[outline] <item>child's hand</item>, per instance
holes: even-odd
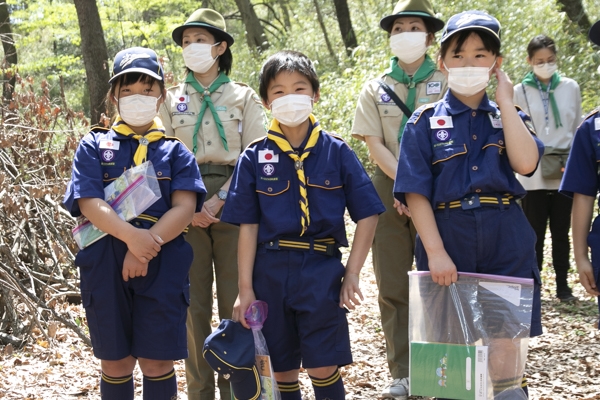
[[[250,329],[250,327],[245,319],[245,312],[256,299],[255,295],[253,290],[248,290],[244,291],[240,291],[240,292],[234,304],[233,312],[232,316],[232,320],[240,322],[245,328]]]
[[[196,227],[206,228],[210,226],[211,224],[216,223],[220,221],[219,219],[215,218],[213,214],[211,214],[205,203],[202,208],[201,212],[195,213],[192,222],[192,226],[198,226]]]
[[[393,206],[397,211],[399,215],[405,215],[410,218],[411,216],[410,212],[407,206],[406,206],[398,200],[394,198],[394,202]]]
[[[499,68],[500,67],[495,67],[494,72],[498,82],[496,93],[496,103],[500,106],[503,102],[507,103],[514,104],[513,98],[514,92],[514,87],[512,82],[506,73]]]
[[[342,309],[344,306],[350,310],[354,310],[356,306],[361,304],[361,301],[365,301],[361,291],[359,287],[359,278],[358,274],[350,273],[347,272],[344,277],[340,294],[340,301],[339,305]],[[360,301],[356,296],[357,294],[360,299]]]
[[[129,278],[133,278],[142,276],[146,276],[148,268],[148,262],[140,262],[138,258],[129,251],[127,251],[124,261],[123,266],[122,272],[123,280],[127,282]]]
[[[126,241],[129,251],[142,263],[147,263],[158,254],[161,249],[161,245],[163,244],[163,240],[156,234],[146,229],[136,229],[134,234]]]
[[[582,284],[586,291],[588,293],[595,296],[600,296],[600,292],[597,287],[595,281],[594,277],[593,268],[589,260],[584,260],[577,263],[577,267],[581,284]]]
[[[444,254],[431,257],[429,255],[429,267],[433,281],[438,284],[448,286],[452,283],[456,282],[458,278],[457,271],[456,267],[452,260],[447,253],[444,252]]]

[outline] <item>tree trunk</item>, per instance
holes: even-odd
[[[18,59],[13,37],[8,6],[6,2],[0,2],[0,32],[5,59],[3,60],[2,67],[3,70],[9,69],[17,64]],[[14,71],[5,71],[3,78],[3,94],[4,104],[8,104],[12,98],[16,79]]]
[[[278,3],[282,11],[284,22],[286,26],[285,27],[286,32],[287,30],[291,31],[292,26],[291,25],[291,21],[289,15],[289,11],[287,3],[288,0],[279,0]]]
[[[585,10],[581,0],[558,0],[559,5],[561,5],[561,9],[565,12],[570,20],[574,23],[578,25],[583,32],[587,33],[591,27],[591,24]]]
[[[347,0],[334,0],[334,5],[336,10],[337,18],[341,34],[346,50],[347,55],[350,56],[354,48],[358,47],[356,36],[353,29],[348,5]]]
[[[258,49],[262,51],[269,48],[269,44],[264,33],[264,30],[254,10],[253,6],[250,2],[250,0],[235,0],[237,6],[240,12],[242,20],[246,29],[246,36],[249,47],[253,50]]]
[[[105,110],[105,100],[106,94],[110,86],[108,83],[111,68],[108,59],[107,49],[97,5],[94,0],[74,0],[77,13],[80,30],[81,40],[81,47],[86,73],[87,83],[89,90],[91,124],[98,124],[102,114]]]
[[[316,9],[317,17],[320,26],[323,32],[325,41],[329,52],[331,57],[335,60],[338,60],[329,40],[326,28],[320,8],[318,1],[319,0],[313,0]]]

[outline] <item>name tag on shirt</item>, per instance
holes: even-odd
[[[595,121],[595,130],[600,130],[600,118],[595,118],[594,123]]]
[[[435,116],[429,118],[430,122],[430,128],[433,129],[438,129],[453,128],[453,121],[451,116]]]
[[[99,146],[100,149],[106,149],[119,150],[120,144],[120,142],[118,141],[106,140],[101,140]]]
[[[426,95],[436,94],[440,94],[442,85],[441,82],[437,81],[438,82],[428,82],[426,88]]]
[[[259,158],[258,162],[261,163],[278,163],[278,160],[279,154],[274,154],[273,150],[270,150],[267,149],[258,151]]]
[[[498,115],[490,113],[489,116],[491,123],[493,128],[500,129],[504,128],[503,127],[500,115]]]

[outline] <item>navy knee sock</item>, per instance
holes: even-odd
[[[122,377],[111,377],[103,373],[102,373],[100,385],[101,398],[109,400],[134,400],[134,383],[132,374]]]
[[[279,382],[278,380],[277,384],[281,395],[281,400],[302,400],[300,387],[298,381],[292,382]]]
[[[339,369],[337,369],[331,376],[324,379],[318,379],[309,375],[314,389],[316,400],[345,400],[345,391],[343,381],[339,372]]]
[[[168,400],[177,399],[177,388],[176,375],[174,369],[163,376],[155,377],[149,377],[144,375],[143,382],[143,400]]]

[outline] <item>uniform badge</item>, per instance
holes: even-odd
[[[271,176],[273,175],[275,171],[275,166],[274,168],[273,164],[268,163],[263,166],[262,171],[265,176]]]
[[[390,96],[386,93],[382,93],[381,96],[380,95],[382,101],[387,103],[388,102],[391,100]]]
[[[113,160],[115,155],[113,150],[107,149],[102,152],[102,158],[104,162],[109,162],[112,160]]]
[[[189,95],[181,95],[177,97],[176,100],[181,103],[188,103],[189,101]]]
[[[119,150],[120,146],[120,142],[119,141],[105,140],[101,140],[99,144],[99,148],[102,149],[106,149]]]
[[[437,81],[438,82],[428,82],[426,88],[426,95],[438,94],[442,93],[441,92],[442,85],[441,82]]]
[[[259,158],[258,162],[261,163],[278,163],[278,160],[279,154],[274,154],[273,150],[266,149],[264,150],[259,150],[258,154]]]
[[[442,129],[453,128],[453,121],[451,116],[435,116],[429,118],[430,122],[430,128],[433,129]]]
[[[493,128],[498,129],[502,129],[503,127],[500,115],[492,113],[488,113]]]
[[[595,118],[594,122],[595,124],[595,130],[600,130],[600,118]]]
[[[184,112],[186,111],[188,107],[186,103],[178,103],[176,107],[179,112]]]
[[[446,141],[450,139],[450,135],[448,131],[444,130],[439,130],[436,134],[435,136],[438,141],[442,142]]]

